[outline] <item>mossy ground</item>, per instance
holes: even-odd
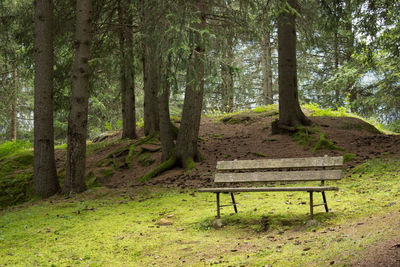
[[[386,159],[374,159],[355,168],[338,183],[340,191],[326,193],[332,213],[316,212],[315,223],[309,224],[308,195],[303,192],[285,193],[243,193],[236,196],[239,205],[239,214],[234,214],[231,207],[223,208],[222,219],[224,226],[220,229],[212,229],[215,213],[214,195],[210,193],[181,192],[154,187],[133,188],[114,191],[103,188],[95,188],[67,199],[60,196],[4,210],[0,213],[0,265],[25,266],[143,266],[155,265],[174,266],[201,266],[217,263],[221,266],[261,266],[265,265],[282,266],[315,266],[328,265],[333,262],[339,266],[347,265],[362,255],[365,248],[378,240],[390,238],[394,230],[383,216],[398,220],[400,216],[400,187],[399,182],[400,160]],[[160,225],[160,219],[167,219],[172,225]],[[222,195],[222,202],[229,202],[229,195]]]

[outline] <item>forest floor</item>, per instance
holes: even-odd
[[[205,158],[189,171],[176,168],[143,183],[139,178],[160,163],[160,146],[157,139],[119,140],[119,133],[108,134],[88,145],[87,176],[90,189],[82,195],[56,196],[46,200],[38,200],[0,210],[0,265],[80,266],[197,266],[210,265],[233,266],[400,266],[400,135],[385,135],[365,121],[352,117],[343,117],[341,112],[326,112],[316,109],[306,111],[316,125],[294,136],[271,134],[270,124],[276,118],[276,111],[269,108],[211,117],[203,117],[200,130],[200,152]],[[287,193],[238,193],[239,213],[235,214],[228,208],[222,210],[222,228],[214,227],[215,203],[213,194],[195,192],[195,188],[211,186],[216,162],[222,160],[324,156],[345,155],[345,177],[337,183],[340,192],[327,194],[330,213],[316,213],[314,221],[309,221],[307,195],[301,192]],[[65,148],[56,150],[58,173],[61,180],[65,172]]]
[[[202,117],[200,131],[199,151],[205,157],[202,162],[196,163],[196,168],[187,172],[180,168],[176,168],[168,171],[146,183],[142,183],[139,178],[147,172],[153,169],[160,163],[161,157],[160,145],[158,140],[152,140],[142,145],[134,145],[130,166],[126,162],[130,147],[138,141],[121,141],[118,133],[112,134],[102,142],[89,146],[90,153],[87,162],[88,173],[92,172],[101,184],[110,187],[154,185],[185,189],[212,186],[217,161],[241,159],[284,158],[322,156],[327,155],[331,156],[346,155],[347,161],[345,167],[346,171],[370,159],[385,155],[400,156],[400,135],[387,135],[381,132],[372,125],[358,118],[350,117],[336,117],[341,115],[334,112],[317,116],[320,110],[306,112],[315,124],[313,128],[303,134],[292,136],[271,134],[271,123],[276,117],[277,112],[273,109],[260,109],[255,111],[242,112],[214,117]],[[325,145],[314,151],[313,149],[321,138],[322,133],[335,147]],[[65,151],[59,151],[57,155],[59,170],[64,170]],[[179,120],[175,120],[177,125],[179,126]],[[139,136],[143,134],[140,130]]]

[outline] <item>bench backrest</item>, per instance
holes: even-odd
[[[313,181],[336,180],[340,180],[342,176],[342,170],[340,169],[343,165],[343,157],[331,157],[325,156],[323,157],[295,158],[274,159],[252,160],[221,161],[217,162],[217,171],[214,182],[218,183],[227,182],[277,182],[300,181]]]

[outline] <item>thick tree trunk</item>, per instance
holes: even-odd
[[[192,32],[193,35],[194,49],[189,59],[189,64],[187,74],[187,82],[186,86],[184,104],[180,128],[177,140],[176,159],[178,163],[188,169],[188,163],[199,159],[199,154],[197,145],[200,123],[203,99],[204,85],[204,71],[205,45],[199,32],[200,32],[206,28],[206,19],[207,3],[204,1],[199,1],[194,4],[195,8],[200,12],[200,22],[193,26],[199,31]]]
[[[291,11],[287,12],[283,11],[278,18],[278,53],[279,91],[279,120],[273,126],[273,132],[279,132],[279,130],[288,131],[294,131],[299,125],[310,125],[311,121],[305,116],[300,107],[298,97],[297,73],[296,50],[296,39],[295,16]],[[295,9],[297,5],[296,0],[288,0],[289,5]]]
[[[272,89],[273,85],[272,74],[272,68],[271,59],[272,61],[271,51],[270,32],[268,29],[262,39],[262,72],[263,76],[262,81],[263,94],[264,104],[267,105],[273,104],[273,93]]]
[[[174,142],[175,136],[170,118],[169,105],[170,85],[168,79],[168,71],[166,68],[164,71],[165,73],[163,81],[163,86],[161,94],[159,97],[159,103],[160,125],[160,137],[162,149],[162,162],[168,160],[173,154],[174,149],[175,145]]]
[[[151,1],[142,1],[142,13],[144,33],[143,42],[143,68],[144,90],[144,131],[145,135],[150,135],[159,132],[159,122],[158,101],[158,93],[160,89],[161,76],[159,55],[157,52],[158,41],[154,34],[157,25],[154,16],[155,3]]]
[[[19,89],[18,86],[17,68],[15,64],[14,63],[13,68],[12,77],[14,90],[12,95],[11,108],[10,135],[10,139],[15,142],[17,139],[17,98]]]
[[[122,116],[123,127],[122,134],[122,138],[127,138],[132,139],[136,138],[136,123],[135,102],[134,71],[133,40],[133,36],[132,29],[128,26],[132,25],[132,17],[130,9],[131,0],[120,0],[119,3],[120,36],[120,62],[121,76],[120,80],[121,92]]]
[[[66,193],[81,192],[86,189],[85,179],[86,153],[86,147],[88,115],[89,79],[89,75],[90,71],[88,62],[90,58],[91,32],[92,0],[78,0],[76,6],[76,29],[75,56],[73,66],[73,73],[70,110],[68,125],[68,134],[67,167],[65,181],[63,191]]]
[[[232,67],[234,58],[233,47],[232,37],[228,37],[226,46],[223,50],[223,61],[221,65],[222,89],[221,95],[222,101],[221,100],[222,106],[222,111],[227,112],[232,112],[234,108],[234,92],[233,69]]]
[[[160,89],[160,72],[156,53],[154,45],[150,45],[145,48],[144,69],[143,67],[144,73],[144,129],[145,135],[150,135],[159,132],[159,113],[157,108],[158,106],[158,97],[157,95]]]
[[[33,180],[35,193],[43,197],[48,197],[58,192],[60,188],[57,177],[54,153],[53,116],[53,78],[54,74],[53,69],[54,60],[53,39],[53,2],[48,0],[35,0],[35,41],[34,58],[35,62],[34,101],[34,176]]]

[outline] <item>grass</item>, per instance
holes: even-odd
[[[32,168],[33,164],[33,151],[25,150],[19,150],[18,152],[15,150],[7,156],[0,159],[0,207],[3,207],[23,202],[29,200],[33,197],[32,181],[33,177],[33,172]]]
[[[333,117],[350,117],[357,118],[375,127],[377,131],[386,134],[396,134],[389,130],[383,124],[378,122],[375,118],[371,118],[367,119],[360,116],[354,113],[349,112],[345,107],[338,107],[336,111],[330,108],[322,109],[318,104],[314,103],[303,104],[302,107],[310,112],[310,116]],[[360,130],[364,129],[364,127],[360,125],[345,125],[341,126],[345,129],[350,129],[354,127]],[[370,129],[365,129],[371,131],[376,131],[368,127]]]
[[[399,174],[400,161],[391,159],[375,159],[359,166],[339,182],[340,191],[326,193],[332,213],[316,213],[316,224],[308,224],[308,195],[302,192],[282,193],[243,193],[236,196],[239,205],[239,214],[233,214],[230,206],[222,210],[222,220],[224,227],[218,230],[212,227],[215,214],[214,194],[204,193],[180,192],[176,190],[150,187],[113,191],[103,188],[94,188],[83,194],[66,199],[59,197],[7,209],[0,213],[0,265],[33,266],[147,266],[152,265],[175,266],[202,266],[217,263],[221,266],[261,266],[265,265],[282,266],[314,266],[329,265],[331,261],[340,266],[347,265],[362,255],[364,250],[372,243],[389,238],[394,233],[388,220],[399,220],[400,196]],[[161,219],[167,219],[172,225],[160,225]],[[222,202],[229,202],[229,195],[221,195]]]
[[[16,142],[8,141],[5,142],[0,144],[0,159],[10,156],[18,152],[22,151],[31,150],[32,148],[32,144],[29,142],[21,140],[17,140]]]

